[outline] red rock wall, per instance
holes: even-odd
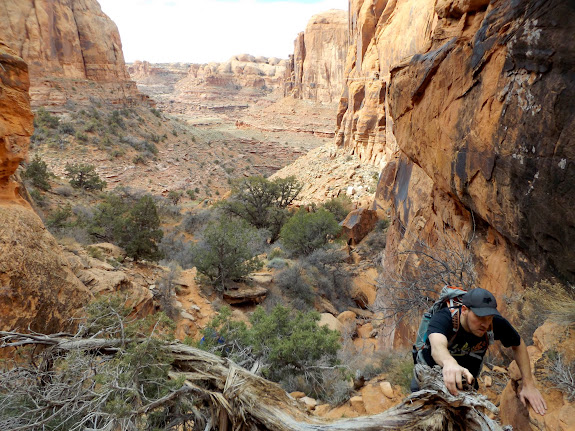
[[[28,92],[29,82],[27,64],[0,40],[0,329],[25,331],[29,328],[36,331],[55,332],[72,326],[70,319],[91,295],[85,287],[73,274],[66,260],[59,251],[59,247],[54,238],[46,230],[41,220],[19,194],[19,183],[13,178],[20,162],[27,157],[29,138],[33,131],[32,116]]]
[[[304,32],[300,33],[294,43],[294,54],[291,58],[286,75],[286,82],[284,88],[284,94],[300,99],[317,101],[327,103],[335,102],[340,98],[344,80],[344,67],[348,43],[347,30],[348,26],[347,13],[340,10],[331,10],[312,17],[308,23]]]
[[[101,10],[100,6],[96,0],[0,0],[0,38],[22,58],[28,63],[31,83],[30,90],[33,106],[63,105],[70,100],[78,103],[89,101],[90,97],[103,98],[114,103],[128,104],[144,100],[126,72],[119,33],[116,26]]]
[[[344,91],[338,116],[338,144],[359,155],[364,162],[383,165],[375,206],[390,213],[393,222],[389,232],[385,265],[401,273],[404,264],[397,252],[412,249],[416,241],[423,240],[432,248],[442,244],[463,244],[472,238],[471,247],[481,286],[494,291],[513,321],[521,307],[512,300],[536,279],[553,276],[572,283],[575,278],[575,220],[571,190],[575,177],[573,134],[575,77],[575,46],[570,41],[574,30],[575,14],[573,3],[566,0],[543,1],[463,0],[414,1],[404,0],[375,2],[357,0],[351,2],[350,15],[352,41],[346,67],[349,84]],[[395,344],[406,344],[414,337],[408,324],[395,332]]]
[[[387,112],[387,104],[386,95],[390,69],[403,59],[427,50],[430,45],[432,30],[436,20],[434,9],[435,0],[350,0],[349,25],[350,43],[345,66],[345,82],[337,116],[337,127],[336,144],[359,157],[363,162],[380,165],[390,158],[397,150],[391,127],[391,120]]]

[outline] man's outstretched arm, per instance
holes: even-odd
[[[470,385],[473,381],[473,376],[469,371],[469,370],[459,365],[449,352],[448,347],[448,341],[445,335],[438,333],[433,333],[429,335],[429,340],[431,348],[431,354],[435,362],[442,367],[444,382],[447,388],[452,395],[458,395],[458,389],[463,389],[462,381],[465,377]]]
[[[527,402],[529,403],[535,412],[541,415],[544,415],[547,409],[547,405],[540,392],[535,386],[534,379],[532,375],[529,358],[526,346],[522,339],[519,346],[512,346],[515,360],[519,368],[522,378],[522,388],[519,394],[519,397],[522,403],[527,407]]]

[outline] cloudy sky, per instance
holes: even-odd
[[[179,62],[206,63],[211,61],[222,62],[237,54],[248,53],[257,56],[287,58],[293,51],[293,43],[298,33],[304,30],[311,15],[331,9],[347,10],[348,0],[98,0],[103,10],[118,26],[121,37],[126,61],[145,60],[152,62]]]

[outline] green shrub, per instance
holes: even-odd
[[[59,118],[47,111],[46,111],[44,107],[40,107],[35,113],[34,122],[34,128],[44,127],[50,129],[57,129],[60,122]]]
[[[196,234],[203,229],[210,220],[212,216],[212,211],[208,210],[195,210],[189,212],[185,215],[181,225],[184,231],[190,234]]]
[[[380,219],[376,224],[376,230],[383,231],[385,231],[388,227],[390,223],[389,219],[385,218],[384,219]]]
[[[125,250],[127,255],[137,260],[146,259],[156,261],[163,257],[158,247],[158,245],[163,236],[163,232],[160,228],[160,221],[155,203],[153,199],[149,194],[139,199],[133,207],[129,211],[125,220],[119,243]]]
[[[76,133],[75,129],[73,125],[74,124],[60,122],[59,126],[58,127],[58,132],[61,134],[66,134],[72,136]]]
[[[286,256],[286,254],[284,250],[280,247],[274,247],[267,255],[267,259],[270,260],[277,258],[285,258]]]
[[[47,218],[46,222],[47,228],[58,230],[66,227],[69,225],[69,221],[73,214],[72,209],[70,205],[66,205],[57,209]]]
[[[333,214],[325,210],[320,208],[317,212],[309,213],[304,210],[299,210],[293,217],[288,220],[282,228],[280,234],[284,247],[294,255],[306,255],[327,244],[333,238],[338,235],[341,229]]]
[[[193,253],[195,257],[195,265],[198,271],[209,278],[212,283],[217,285],[224,291],[226,281],[241,279],[254,270],[261,268],[262,264],[257,257],[257,251],[254,247],[250,247],[253,238],[257,236],[257,231],[248,225],[245,221],[226,217],[214,222],[209,223],[203,233],[201,241],[193,246]]]
[[[240,180],[234,184],[231,198],[219,204],[224,212],[240,217],[258,229],[269,229],[271,242],[277,240],[280,230],[290,216],[286,208],[293,202],[301,190],[302,186],[294,177],[283,178],[270,181],[261,176],[255,176]]]
[[[347,195],[343,195],[329,200],[322,204],[321,207],[333,214],[336,220],[340,222],[343,221],[352,209],[352,200]]]
[[[298,263],[282,271],[275,276],[275,281],[278,287],[293,300],[296,300],[303,309],[309,309],[313,304],[315,295],[313,288],[313,280],[311,279],[302,265]]]
[[[163,232],[160,228],[160,220],[154,200],[150,195],[145,195],[136,199],[132,199],[109,193],[101,204],[99,204],[89,225],[90,234],[98,239],[115,243],[124,248],[128,256],[136,260],[147,259],[156,261],[164,255],[159,249],[159,244],[163,236]]]
[[[288,266],[288,262],[284,259],[277,257],[269,261],[266,266],[269,268],[277,269],[281,269],[286,267]]]
[[[33,201],[37,206],[41,208],[46,207],[48,203],[46,198],[39,190],[35,189],[31,189],[29,192],[31,197]]]
[[[75,188],[80,188],[86,190],[101,190],[106,187],[106,182],[99,177],[94,165],[84,164],[71,164],[67,163],[65,169],[66,175],[70,180],[70,185]]]
[[[339,332],[331,330],[324,326],[317,326],[321,316],[316,312],[295,312],[278,304],[269,314],[261,307],[257,308],[250,318],[250,329],[242,322],[231,321],[231,310],[225,307],[220,310],[220,315],[212,321],[204,331],[202,348],[220,353],[249,368],[257,361],[261,366],[260,371],[269,380],[283,383],[291,377],[302,376],[311,388],[310,396],[322,396],[324,392],[322,368],[337,367],[337,353],[339,349]]]
[[[41,159],[39,155],[36,155],[32,161],[26,165],[26,167],[23,173],[23,177],[28,180],[37,188],[45,191],[50,190],[51,187],[48,181],[52,174],[48,170],[47,164]]]
[[[186,193],[188,196],[190,200],[195,200],[196,198],[196,194],[194,190],[187,190]]]
[[[181,199],[183,195],[183,192],[180,190],[172,190],[168,192],[168,196],[166,197],[175,205],[177,205]]]

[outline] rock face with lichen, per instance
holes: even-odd
[[[574,29],[575,10],[572,2],[562,0],[509,2],[500,0],[462,1],[366,1],[351,1],[350,18],[352,37],[346,68],[348,80],[339,106],[337,144],[358,155],[366,163],[374,163],[383,167],[378,187],[375,206],[391,215],[392,221],[388,236],[386,264],[401,272],[406,264],[400,251],[412,249],[419,240],[431,247],[469,247],[477,268],[479,285],[493,291],[500,299],[520,293],[536,279],[553,276],[571,283],[575,278],[575,231],[574,200],[570,191],[575,182],[574,131],[575,48],[569,41]],[[413,338],[409,327],[400,327],[394,335],[397,344],[402,337]],[[510,307],[506,311],[512,320],[514,311]]]
[[[52,235],[47,232],[41,220],[19,193],[19,184],[14,177],[19,164],[27,155],[30,135],[33,129],[28,91],[29,85],[27,64],[0,40],[0,242],[0,330],[30,330],[49,333],[71,326],[70,319],[91,295],[88,290],[73,274],[67,261],[59,251],[59,247]]]
[[[294,44],[294,52],[287,69],[284,90],[285,95],[290,95],[296,98],[328,103],[337,101],[341,94],[344,78],[344,67],[347,49],[347,32],[348,24],[346,12],[334,9],[313,16],[309,21],[304,32],[300,33],[297,37]]]
[[[33,106],[52,106],[56,109],[70,100],[76,103],[87,103],[95,99],[120,104],[139,103],[145,99],[138,91],[126,72],[119,33],[116,26],[110,18],[104,14],[96,0],[38,0],[34,1],[0,0],[0,38],[29,65],[30,83],[30,93]]]

